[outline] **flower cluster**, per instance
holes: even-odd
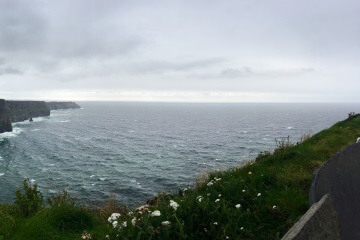
[[[171,207],[176,211],[179,206],[179,204],[172,200],[170,200],[170,207]]]

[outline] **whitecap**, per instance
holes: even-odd
[[[31,130],[32,132],[41,130],[39,129],[35,129]]]
[[[58,122],[63,123],[71,122],[68,120],[61,120]]]
[[[31,179],[30,181],[31,183],[35,183],[37,181],[35,179]]]
[[[105,181],[107,179],[105,178],[99,178],[100,181]]]
[[[0,177],[5,175],[4,174],[4,173],[0,173]]]
[[[90,178],[92,178],[96,175],[91,175]]]
[[[3,141],[5,139],[15,137],[20,134],[23,130],[20,128],[15,127],[12,132],[8,132],[2,133],[0,135],[0,141]]]
[[[289,130],[293,129],[293,127],[287,127],[288,131]]]
[[[47,191],[50,193],[56,193],[56,191],[51,189]]]

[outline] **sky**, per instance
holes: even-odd
[[[360,102],[360,1],[356,0],[163,0],[59,0],[55,1],[35,0],[0,0],[0,98],[11,99],[98,101],[154,101],[177,102]]]

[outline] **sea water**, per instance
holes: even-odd
[[[47,197],[59,190],[66,189],[82,203],[94,204],[105,201],[112,197],[124,204],[132,205],[140,203],[153,197],[156,193],[166,191],[176,191],[180,187],[192,186],[196,177],[205,172],[239,166],[242,162],[251,160],[262,151],[270,151],[276,147],[276,139],[289,138],[294,142],[298,141],[303,135],[314,134],[347,117],[347,113],[352,111],[360,112],[360,106],[356,104],[246,104],[155,103],[93,102],[79,102],[83,109],[75,109],[52,111],[50,117],[42,118],[35,118],[33,122],[13,123],[14,132],[0,134],[0,202],[13,202],[16,188],[21,188],[23,179],[29,178],[32,183],[37,183],[42,193]]]

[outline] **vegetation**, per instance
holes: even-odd
[[[294,144],[285,139],[278,141],[278,148],[272,152],[262,152],[254,161],[226,171],[209,173],[209,175],[199,178],[193,189],[181,189],[175,194],[161,193],[147,204],[136,209],[129,209],[125,206],[118,206],[112,201],[99,210],[89,209],[76,205],[74,200],[66,192],[60,193],[48,200],[48,206],[43,208],[42,198],[35,185],[30,187],[28,180],[24,182],[25,195],[17,191],[17,198],[12,205],[0,205],[0,239],[140,239],[280,239],[286,232],[309,208],[308,197],[313,171],[338,151],[355,142],[360,132],[360,116],[356,115],[346,120],[338,123],[328,129],[316,134],[311,137],[305,136],[300,143]]]

